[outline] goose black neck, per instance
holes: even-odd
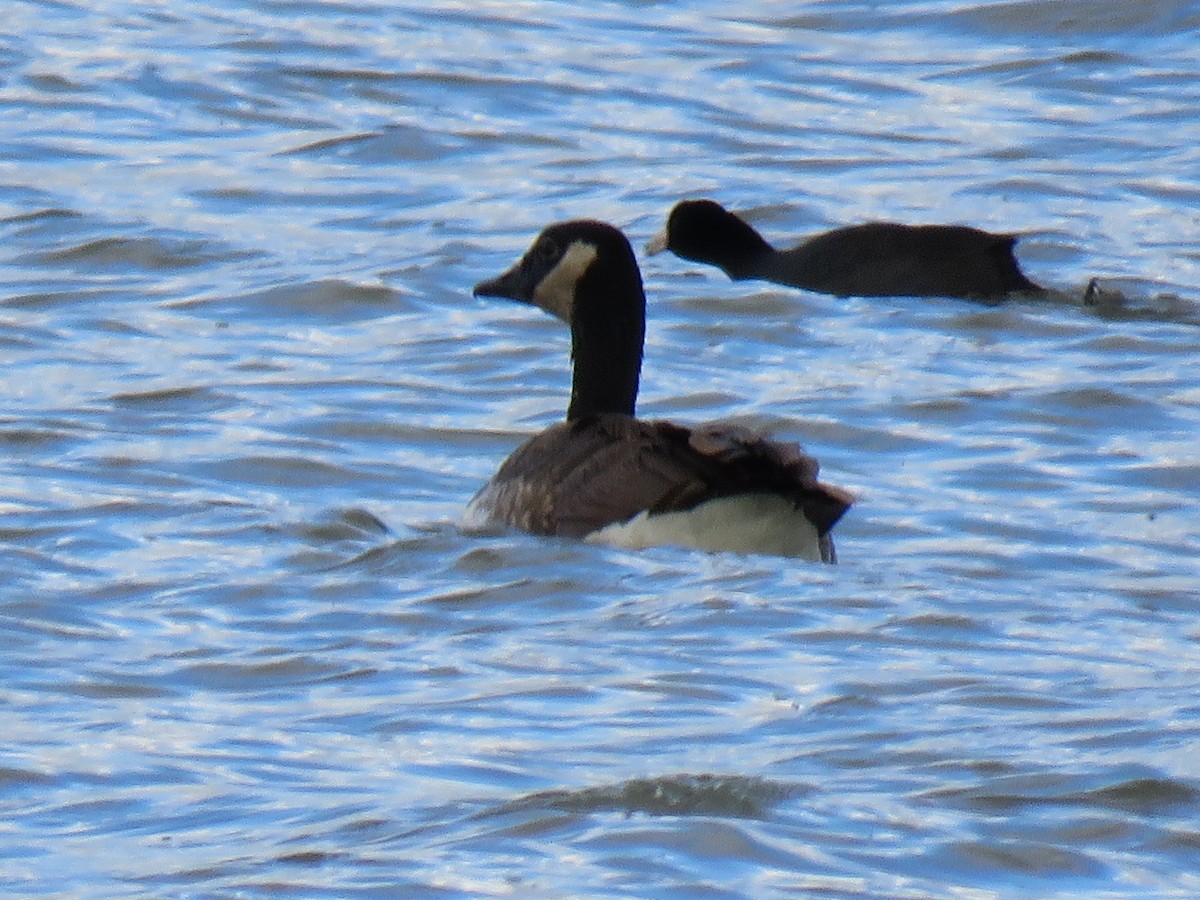
[[[592,265],[576,285],[575,304],[571,324],[573,368],[572,396],[567,415],[568,421],[602,413],[634,416],[642,362],[645,324],[645,295],[635,257],[627,242],[622,239],[621,245],[605,248],[614,255],[602,266]]]

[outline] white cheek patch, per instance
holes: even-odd
[[[533,292],[533,301],[535,305],[569,324],[573,314],[576,284],[598,255],[595,246],[584,241],[575,241],[568,248],[554,268],[542,279]]]

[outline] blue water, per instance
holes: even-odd
[[[1200,13],[1190,4],[1151,2],[557,4],[325,2],[17,2],[0,37],[0,629],[0,889],[26,896],[737,897],[1189,897],[1200,894],[1200,367],[1200,218]],[[827,227],[880,218],[1019,231],[1022,267],[1058,299],[989,307],[954,300],[838,299],[748,282],[666,255],[641,260],[651,304],[641,412],[687,422],[726,417],[802,443],[859,502],[838,527],[839,566],[661,548],[639,553],[515,534],[470,535],[456,527],[465,503],[523,437],[562,417],[569,385],[566,330],[532,309],[470,297],[470,285],[507,267],[550,221],[583,215],[613,221],[641,248],[679,198],[708,195],[743,213],[780,246]],[[1100,302],[1080,302],[1094,276]]]

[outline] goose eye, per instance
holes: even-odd
[[[558,245],[553,239],[547,238],[543,238],[535,245],[535,252],[538,257],[544,261],[550,261],[555,258],[558,253]]]

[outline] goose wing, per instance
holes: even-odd
[[[707,500],[741,494],[766,493],[788,496],[824,536],[852,502],[848,493],[817,481],[817,463],[797,446],[770,441],[742,427],[719,424],[688,428],[669,423],[606,415],[562,423],[532,438],[510,456],[481,495],[493,518],[535,533],[580,537],[609,525],[627,521],[642,512],[653,514],[688,510]]]

